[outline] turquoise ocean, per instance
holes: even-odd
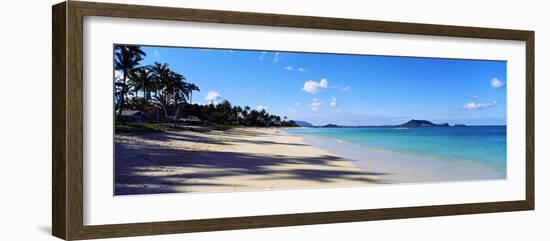
[[[394,152],[422,157],[429,157],[443,161],[447,161],[484,166],[502,172],[506,172],[506,126],[467,126],[465,127],[428,127],[403,129],[399,128],[367,127],[310,128],[289,128],[285,130],[288,134],[304,136],[335,139],[342,143],[350,143],[356,146]]]

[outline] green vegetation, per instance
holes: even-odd
[[[201,132],[205,132],[213,130],[225,131],[235,127],[236,126],[220,125],[196,126],[174,126],[169,124],[155,123],[129,123],[117,122],[115,125],[116,132],[155,132],[178,131],[186,131]]]
[[[249,107],[233,106],[228,100],[224,100],[219,103],[212,102],[207,105],[192,104],[193,92],[200,92],[199,87],[189,81],[182,75],[171,70],[168,63],[160,63],[156,62],[152,65],[140,65],[146,53],[136,46],[120,45],[115,47],[114,53],[115,63],[115,95],[116,131],[158,131],[181,130],[190,127],[178,127],[177,122],[191,122],[196,125],[207,126],[212,129],[226,129],[235,126],[247,126],[262,127],[281,126],[292,127],[297,125],[291,120],[287,120],[286,116],[282,117],[270,114],[264,110],[254,110]],[[173,126],[158,123],[173,123]],[[131,124],[137,121],[143,124]]]
[[[190,127],[175,127],[171,125],[167,125],[152,123],[141,124],[125,123],[121,123],[119,122],[115,124],[115,130],[118,132],[158,132],[171,131],[194,130],[199,130],[201,129]]]

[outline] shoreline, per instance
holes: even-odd
[[[470,166],[489,169],[499,172],[506,172],[506,144],[505,142],[497,148],[504,146],[504,150],[498,149],[492,149],[491,152],[487,152],[488,149],[496,147],[493,140],[470,144],[458,139],[463,137],[459,135],[453,140],[441,138],[437,141],[431,142],[425,138],[411,139],[415,134],[406,134],[408,132],[430,130],[443,130],[467,128],[485,128],[488,126],[477,126],[457,127],[452,126],[448,127],[430,127],[406,128],[407,132],[403,133],[391,132],[400,128],[372,127],[337,127],[346,130],[342,135],[334,134],[339,132],[323,131],[324,130],[336,130],[336,128],[323,128],[318,131],[311,131],[313,128],[303,127],[304,131],[298,129],[294,131],[290,128],[285,128],[287,134],[301,136],[308,138],[317,138],[329,140],[337,140],[341,143],[346,143],[358,149],[365,148],[370,150],[394,153],[399,156],[401,155],[432,159]],[[389,131],[378,136],[375,131],[374,137],[369,134],[363,138],[356,135],[349,137],[347,129],[358,129],[363,130],[384,129]],[[472,150],[474,154],[455,147],[472,148],[478,148],[474,145],[490,145],[489,147]],[[403,139],[395,138],[391,135],[403,135]],[[455,141],[452,144],[455,148],[448,148],[451,146],[449,141]],[[416,132],[421,136],[427,133]],[[382,137],[383,141],[375,140]],[[415,143],[424,143],[419,146]],[[498,125],[493,127],[506,127]],[[441,150],[438,145],[442,146]]]
[[[374,147],[363,144],[358,144],[336,138],[321,136],[307,135],[303,135],[296,133],[291,133],[285,132],[285,134],[290,135],[300,136],[307,140],[308,139],[318,139],[328,141],[333,140],[338,143],[353,146],[356,148],[366,148],[370,150],[375,151],[394,153],[396,155],[414,156],[420,158],[426,158],[438,160],[443,161],[453,162],[457,164],[467,165],[470,166],[490,169],[499,172],[506,172],[506,168],[502,168],[490,165],[480,163],[476,163],[473,161],[455,159],[447,158],[439,156],[420,153],[414,153],[404,152],[378,147]],[[289,129],[288,127],[283,129]],[[342,128],[347,128],[346,126]]]
[[[454,160],[404,153],[378,148],[374,148],[362,145],[352,143],[334,138],[313,136],[304,136],[305,143],[326,150],[352,162],[357,166],[363,169],[368,168],[374,168],[381,172],[391,173],[388,177],[390,183],[395,184],[400,184],[434,182],[471,181],[478,180],[485,180],[506,179],[506,172],[493,167],[466,161]]]

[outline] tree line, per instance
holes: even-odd
[[[114,47],[115,91],[115,113],[117,122],[126,120],[123,115],[124,111],[135,110],[141,111],[143,117],[146,121],[159,122],[178,122],[181,118],[192,117],[197,117],[202,124],[213,124],[255,126],[296,126],[293,120],[287,120],[286,116],[282,118],[279,116],[270,114],[264,110],[256,110],[249,107],[233,106],[228,100],[224,100],[219,103],[212,102],[206,106],[192,103],[193,92],[200,92],[200,88],[186,79],[183,75],[172,70],[168,63],[162,63],[156,62],[151,65],[141,65],[146,53],[138,46],[118,45]]]

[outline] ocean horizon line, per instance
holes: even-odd
[[[309,126],[287,127],[284,128],[298,128],[302,127],[311,128],[398,128],[402,126],[398,125],[342,125],[334,124],[328,123],[330,124],[315,125]],[[452,125],[448,126],[438,126],[416,127],[406,127],[409,128],[449,128],[470,127],[498,127],[507,126],[507,124],[491,124],[481,125],[478,124],[474,125],[470,125],[456,126]],[[326,126],[328,125],[336,125],[334,126]]]

